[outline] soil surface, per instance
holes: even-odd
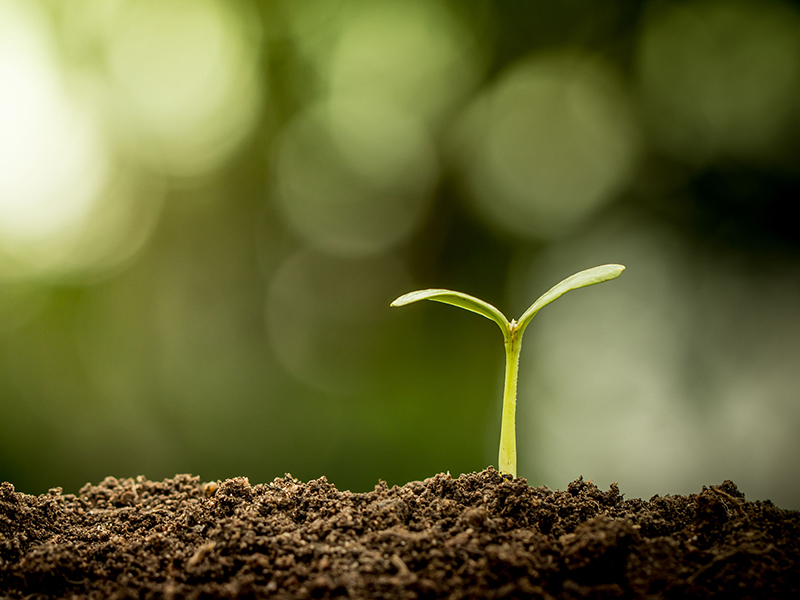
[[[78,495],[64,495],[59,488],[37,497],[16,492],[8,482],[0,485],[0,599],[53,598],[407,598],[800,598],[800,512],[781,510],[768,501],[748,502],[730,480],[688,496],[655,496],[649,501],[624,499],[615,484],[606,492],[579,478],[564,491],[530,487],[524,479],[512,479],[491,469],[454,478],[444,474],[389,489],[383,481],[367,494],[339,491],[324,478],[303,483],[289,476],[252,487],[245,477],[204,484],[196,477],[182,475],[163,481],[108,478],[96,486],[86,484]]]

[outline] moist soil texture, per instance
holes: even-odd
[[[563,491],[530,487],[524,479],[512,479],[491,469],[454,478],[445,474],[391,488],[381,481],[370,493],[341,492],[323,478],[304,483],[289,476],[252,487],[245,477],[208,484],[186,474],[162,481],[107,478],[97,486],[86,484],[76,496],[57,489],[37,497],[16,492],[10,483],[0,485],[0,599],[66,598],[398,598],[800,598],[800,512],[777,509],[770,501],[749,502],[731,481],[702,489],[698,494],[625,500],[615,484],[607,492],[580,478]]]

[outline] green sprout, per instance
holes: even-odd
[[[497,308],[479,299],[464,293],[443,289],[428,289],[411,292],[401,296],[391,303],[391,307],[399,307],[422,300],[430,300],[456,306],[481,315],[495,322],[503,332],[506,357],[505,377],[499,454],[499,470],[503,473],[508,473],[515,477],[517,472],[515,417],[519,358],[523,333],[534,316],[544,307],[571,290],[589,286],[617,278],[626,267],[618,264],[607,264],[578,272],[560,282],[537,299],[523,314],[519,320],[508,320]]]

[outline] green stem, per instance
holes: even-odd
[[[516,435],[515,426],[516,399],[519,361],[522,334],[516,321],[511,321],[509,330],[505,338],[506,362],[502,418],[498,468],[501,473],[509,473],[516,478],[517,470]]]

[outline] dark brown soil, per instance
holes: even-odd
[[[288,476],[263,485],[251,486],[244,477],[209,485],[185,474],[165,481],[107,478],[99,486],[86,485],[77,496],[62,494],[58,488],[38,497],[17,493],[9,483],[0,485],[0,598],[324,598],[337,597],[371,598],[800,598],[800,512],[780,510],[769,502],[748,502],[730,480],[694,495],[624,500],[615,484],[606,492],[579,478],[564,491],[528,487],[526,480],[503,477],[491,469],[454,478],[444,474],[390,489],[382,482],[368,494],[339,491],[323,478],[305,484]]]

